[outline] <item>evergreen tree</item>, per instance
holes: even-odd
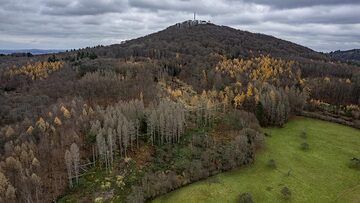
[[[261,126],[266,126],[265,117],[264,108],[261,102],[258,102],[256,106],[256,116]]]

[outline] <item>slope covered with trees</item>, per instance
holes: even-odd
[[[337,50],[339,51],[330,52],[328,55],[332,58],[336,60],[342,61],[345,62],[352,63],[358,65],[360,65],[360,49],[354,49],[350,50],[344,51]]]

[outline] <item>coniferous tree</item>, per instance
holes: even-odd
[[[258,120],[260,125],[263,126],[267,125],[265,123],[265,115],[263,106],[261,102],[258,102],[256,106],[256,116]]]

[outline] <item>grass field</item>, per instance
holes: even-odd
[[[235,202],[241,193],[248,192],[252,194],[254,202],[333,202],[360,202],[360,171],[348,167],[349,160],[354,157],[360,157],[360,130],[355,129],[337,124],[306,118],[299,117],[293,119],[283,128],[277,128],[265,129],[271,136],[266,138],[266,148],[257,154],[255,164],[251,166],[233,171],[224,173],[200,182],[195,183],[158,198],[152,202],[188,203],[193,202]],[[285,200],[281,195],[280,190],[285,186],[291,190],[291,196],[290,200]],[[274,159],[277,165],[276,169],[270,169],[267,165],[269,159]],[[309,150],[305,151],[301,150],[300,146],[305,140],[309,145]],[[307,138],[305,139],[299,136],[304,129],[307,133]]]

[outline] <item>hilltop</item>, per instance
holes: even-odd
[[[325,59],[327,56],[300,45],[273,37],[268,35],[239,30],[230,27],[217,25],[210,23],[201,23],[190,26],[178,26],[190,24],[188,20],[168,27],[166,29],[140,38],[127,41],[125,43],[108,46],[101,49],[100,55],[120,57],[127,57],[133,54],[144,57],[161,57],[162,52],[170,52],[173,56],[177,53],[195,56],[205,56],[211,53],[215,53],[225,55],[232,58],[243,57],[248,58],[250,57],[269,54],[275,57],[297,58],[299,57],[315,59]],[[157,56],[153,51],[158,51]],[[113,53],[107,53],[110,49]]]

